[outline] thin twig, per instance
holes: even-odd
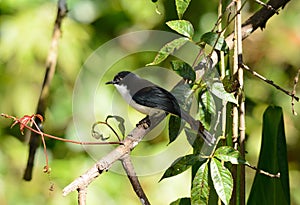
[[[47,105],[47,100],[49,95],[50,85],[52,81],[55,71],[57,62],[58,50],[58,42],[61,35],[61,25],[62,21],[66,15],[68,10],[67,9],[66,0],[58,0],[58,7],[57,14],[54,26],[51,44],[48,55],[46,63],[46,69],[43,83],[39,98],[37,107],[36,114],[39,114],[44,117],[44,115]],[[38,147],[40,143],[40,139],[35,132],[30,134],[29,149],[29,153],[28,157],[27,164],[23,177],[24,180],[29,181],[32,179],[32,173],[34,162],[35,154]],[[40,121],[35,122],[39,125]]]
[[[103,124],[109,127],[110,129],[118,139],[120,142],[121,140],[118,134],[117,133],[110,124],[107,123],[107,119],[105,122],[101,121],[98,121],[93,124],[92,129],[92,133],[98,133],[94,130],[95,128],[98,124]],[[103,140],[106,139],[108,138],[103,138]]]
[[[45,141],[44,134],[40,129],[39,127],[34,120],[33,118],[32,121],[32,122],[35,127],[40,134],[43,146],[43,150],[44,152],[46,165],[44,167],[44,173],[50,173],[49,161],[48,158],[47,149]],[[32,126],[31,127],[32,129]]]
[[[150,205],[150,203],[145,193],[144,192],[142,187],[134,170],[134,168],[129,154],[126,154],[120,159],[122,163],[122,165],[128,177],[135,192],[139,198],[141,202],[142,205]]]
[[[38,130],[36,130],[30,126],[29,126],[18,119],[18,118],[2,113],[1,116],[7,118],[13,119],[13,120],[29,130],[35,133],[39,136],[43,135],[44,136],[53,139],[65,142],[82,145],[94,145],[113,144],[117,144],[121,145],[124,143],[120,142],[84,142],[67,139],[62,138],[48,134]]]
[[[273,11],[277,14],[279,14],[279,12],[270,5],[266,4],[263,2],[259,0],[254,0],[255,2],[263,6],[268,9],[272,10]]]
[[[280,178],[280,173],[274,174],[272,174],[263,170],[261,170],[256,167],[249,164],[247,164],[245,165],[249,167],[254,170],[255,170],[259,173],[270,177],[273,178]]]
[[[259,74],[250,68],[246,65],[245,64],[241,64],[241,68],[242,68],[254,75],[256,77],[260,79],[274,87],[279,90],[283,92],[294,99],[298,102],[299,102],[299,97],[298,97],[294,94],[296,93],[290,92],[284,89],[278,85],[276,84],[271,80],[270,80]]]
[[[299,68],[297,73],[294,79],[294,84],[292,92],[293,95],[291,103],[292,105],[292,113],[295,115],[297,115],[297,112],[296,112],[294,107],[294,103],[296,92],[297,85],[299,80],[300,68]]]

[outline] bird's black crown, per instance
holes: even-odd
[[[122,71],[120,72],[116,75],[112,81],[106,82],[106,84],[119,84],[121,80],[122,80],[127,76],[132,73],[128,71]]]
[[[123,79],[128,75],[132,73],[128,71],[122,71],[120,72],[114,77],[113,81],[118,82],[119,82]]]

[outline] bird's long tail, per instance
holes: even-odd
[[[198,133],[204,140],[209,146],[211,146],[215,144],[216,140],[215,136],[210,133],[210,132],[205,129],[203,125],[199,120],[195,120],[191,115],[184,111],[181,111],[181,116],[186,122],[190,124],[191,128],[192,129],[198,132]]]

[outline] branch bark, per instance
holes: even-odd
[[[67,13],[67,6],[65,0],[58,0],[58,7],[56,19],[54,25],[52,39],[46,63],[46,69],[43,83],[37,107],[36,114],[40,114],[45,119],[45,111],[47,107],[47,101],[49,94],[50,85],[55,72],[57,62],[58,50],[58,42],[62,32],[61,27],[62,22]],[[38,134],[31,132],[30,134],[29,149],[29,153],[28,157],[27,164],[23,177],[24,180],[29,181],[32,179],[32,174],[34,163],[35,154],[37,149],[40,144],[40,138]],[[41,121],[37,118],[35,122],[39,127],[40,130],[42,130]]]
[[[290,0],[271,0],[266,3],[266,4],[270,6],[274,9],[270,9],[267,7],[263,7],[243,23],[241,33],[243,39],[244,39],[250,36],[253,32],[259,28],[264,29],[266,26],[267,21],[275,14],[278,12],[275,12],[281,8],[284,8],[285,6]],[[226,42],[230,50],[233,48],[234,40],[234,33],[232,33],[226,38]]]
[[[139,198],[141,202],[142,205],[150,205],[150,203],[146,195],[143,190],[141,185],[135,172],[134,169],[131,159],[129,154],[126,154],[121,160],[124,170],[125,170],[128,177],[130,181],[135,192]]]
[[[145,128],[141,126],[137,127],[131,131],[123,141],[123,145],[119,146],[94,164],[92,167],[79,177],[70,184],[63,189],[63,196],[67,195],[71,192],[81,188],[86,187],[93,181],[101,174],[105,171],[108,171],[112,164],[118,160],[122,159],[126,155],[130,153],[138,144],[143,138],[147,134],[165,118],[165,113],[157,116],[151,117],[153,120],[149,128]]]

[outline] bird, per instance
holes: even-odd
[[[195,130],[204,140],[210,147],[215,143],[216,139],[209,131],[205,129],[203,125],[199,120],[195,120],[189,113],[182,109],[181,109],[177,100],[173,94],[161,87],[147,80],[142,78],[136,74],[132,72],[128,71],[121,71],[114,76],[113,80],[106,82],[107,85],[112,84],[129,105],[139,112],[147,115],[148,118],[151,113],[160,112],[164,112],[167,114],[171,114],[179,117],[186,121],[190,125],[191,129]]]

